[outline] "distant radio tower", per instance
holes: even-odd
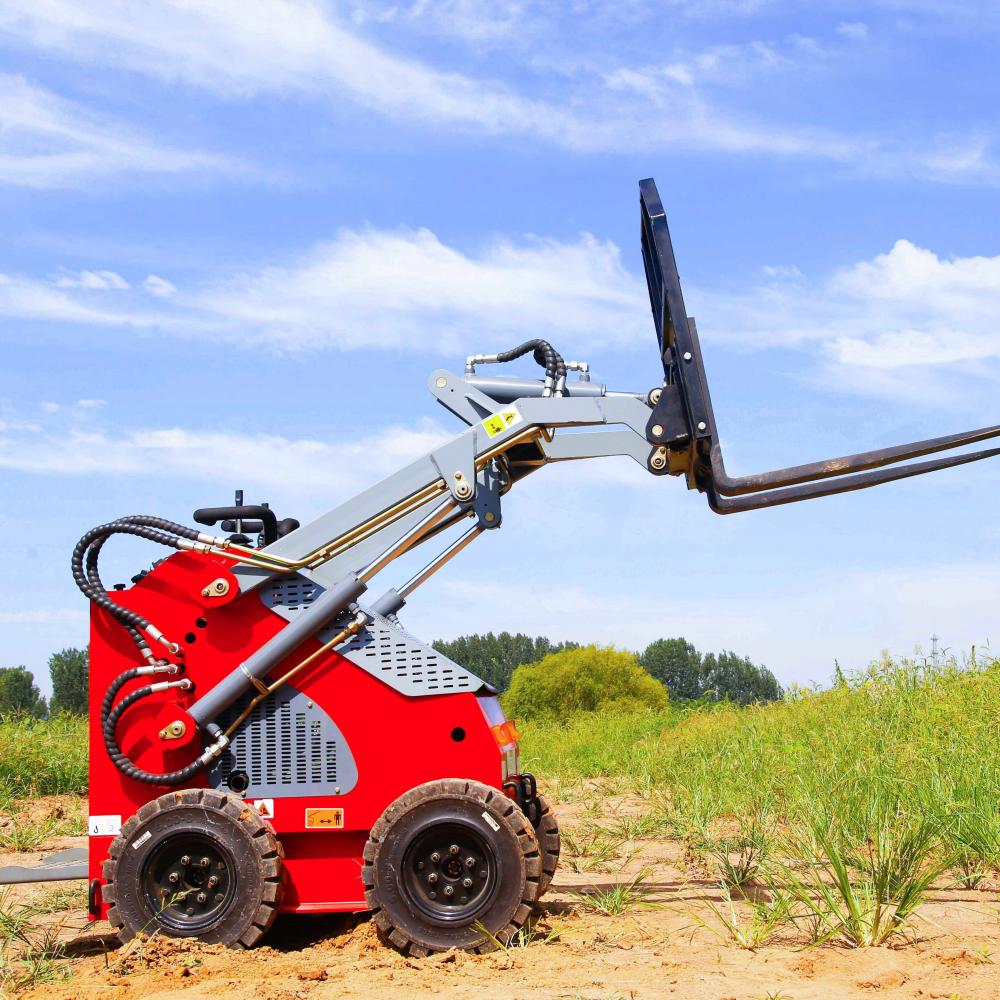
[[[932,644],[931,657],[932,661],[935,666],[939,666],[939,658],[941,651],[938,647],[938,643],[940,638],[937,634],[932,634],[931,638]]]

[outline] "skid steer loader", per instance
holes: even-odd
[[[462,372],[435,370],[427,383],[432,396],[466,426],[455,437],[306,525],[279,517],[265,504],[203,508],[193,515],[201,529],[155,516],[124,516],[86,532],[72,555],[73,578],[91,602],[89,906],[93,919],[106,917],[125,940],[144,930],[250,947],[262,938],[279,912],[371,911],[382,935],[416,957],[447,948],[486,949],[522,928],[553,877],[559,856],[559,830],[552,810],[519,760],[519,735],[488,684],[405,629],[397,616],[420,585],[481,534],[501,527],[503,498],[520,480],[550,463],[628,455],[654,476],[679,476],[720,515],[774,506],[868,487],[998,455],[1000,447],[954,454],[953,449],[1000,436],[1000,426],[749,476],[731,477],[725,468],[695,325],[686,312],[664,211],[652,179],[640,182],[641,244],[662,372],[649,390],[613,391],[591,379],[587,363],[568,361],[544,340],[530,340],[512,350],[469,357]],[[98,571],[101,549],[115,535],[133,535],[177,551],[134,577],[130,588],[107,590]],[[373,597],[368,587],[399,555],[436,540],[440,550],[416,576]],[[539,364],[541,377],[482,373],[526,355]]]

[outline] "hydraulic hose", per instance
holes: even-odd
[[[546,375],[546,388],[558,387],[565,382],[566,368],[563,358],[548,342],[542,339],[534,339],[526,342],[510,350],[498,353],[495,360],[499,363],[504,363],[515,360],[532,351],[534,361],[545,369]]]
[[[121,749],[117,742],[116,733],[117,724],[125,711],[137,702],[153,693],[175,687],[191,687],[186,679],[150,684],[130,692],[113,708],[114,699],[125,683],[134,678],[152,672],[153,668],[131,668],[118,676],[109,687],[102,702],[102,732],[107,753],[118,770],[131,779],[147,784],[171,786],[183,783],[207,765],[210,759],[205,753],[183,768],[162,774],[145,771],[135,765]]]

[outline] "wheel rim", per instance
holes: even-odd
[[[498,863],[493,847],[474,827],[458,822],[436,823],[417,832],[403,859],[402,885],[412,904],[432,921],[447,924],[471,923],[492,902],[498,883]]]
[[[196,934],[217,922],[230,906],[235,896],[237,874],[234,859],[221,843],[208,835],[193,833],[185,833],[166,838],[151,851],[144,864],[140,880],[144,902],[151,915],[161,926],[180,934]]]

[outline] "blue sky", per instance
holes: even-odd
[[[657,382],[657,361],[638,248],[637,179],[655,176],[667,208],[690,311],[697,317],[729,468],[740,474],[1000,421],[996,397],[1000,350],[1000,161],[998,109],[1000,9],[991,4],[885,0],[817,4],[776,0],[372,3],[280,2],[128,3],[0,0],[0,527],[4,543],[0,662],[27,665],[43,684],[48,653],[86,640],[86,609],[67,572],[71,545],[91,525],[133,511],[186,520],[194,507],[227,501],[235,487],[305,521],[459,429],[424,389],[428,372],[541,334],[615,389],[645,390]],[[704,649],[731,648],[768,664],[784,683],[826,681],[835,661],[858,668],[884,648],[904,654],[936,632],[955,650],[993,638],[998,589],[996,497],[1000,466],[984,464],[847,496],[722,519],[677,480],[655,480],[624,459],[544,470],[507,497],[504,528],[473,545],[412,600],[406,624],[429,638],[494,628],[640,647],[657,636],[684,635]],[[106,581],[125,580],[155,553],[126,543],[108,547]]]

